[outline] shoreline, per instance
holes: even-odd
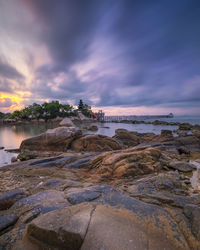
[[[69,127],[59,127],[52,131],[48,142],[43,138],[48,138],[47,134],[40,135],[33,138],[26,139],[21,145],[21,151],[28,152],[37,142],[37,151],[33,151],[37,158],[14,163],[0,168],[0,217],[4,224],[0,224],[0,241],[4,249],[15,248],[27,250],[36,249],[40,246],[48,248],[64,246],[68,248],[77,241],[72,237],[70,242],[68,235],[75,231],[74,224],[82,228],[86,225],[88,229],[81,241],[81,245],[93,246],[99,243],[101,247],[109,243],[109,249],[114,249],[118,246],[124,246],[129,238],[134,239],[134,245],[130,245],[132,250],[139,238],[134,236],[142,233],[141,245],[148,239],[153,240],[159,249],[189,249],[196,249],[200,247],[198,231],[192,229],[200,227],[199,217],[200,193],[198,170],[190,161],[200,162],[200,140],[193,135],[173,137],[172,132],[168,130],[163,130],[161,135],[143,134],[122,129],[117,130],[114,137],[110,137],[95,135],[82,135],[77,129],[73,130]],[[63,142],[59,136],[65,131],[72,133]],[[63,241],[60,241],[60,235],[57,228],[63,227],[67,236],[63,235]],[[194,172],[197,183],[191,183],[191,178],[187,176]],[[147,223],[153,230],[151,236],[146,231]],[[52,147],[52,136],[60,140]],[[68,148],[65,152],[61,149],[61,144],[66,145],[68,142]],[[124,237],[118,237],[118,231],[125,232]],[[56,243],[52,241],[50,236],[53,232]],[[76,230],[76,235],[80,235],[80,231]],[[96,236],[90,238],[90,232]],[[110,233],[109,240],[105,236]],[[119,239],[116,246],[115,239]],[[52,151],[48,151],[51,147]]]

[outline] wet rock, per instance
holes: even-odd
[[[59,126],[71,127],[75,127],[75,126],[71,119],[69,118],[64,118],[59,124]]]
[[[129,131],[125,129],[116,129],[115,132],[115,136],[113,138],[125,145],[129,147],[131,146],[135,146],[139,144],[140,140],[139,139],[139,134],[136,132]]]
[[[17,222],[18,218],[19,217],[14,214],[10,214],[12,215],[1,216],[0,214],[0,233],[1,235],[1,231],[2,231],[9,227],[13,225]]]
[[[170,162],[168,166],[169,167],[182,172],[190,172],[194,170],[195,169],[197,168],[192,164],[182,161],[177,161],[173,160],[175,161]]]
[[[116,150],[121,149],[121,147],[118,142],[117,142],[113,139],[109,137],[101,135],[87,135],[80,137],[80,138],[73,141],[71,147],[71,149],[79,152],[82,151],[87,151],[98,152]]]
[[[193,233],[198,240],[200,241],[200,207],[195,205],[186,205],[184,208],[184,214],[188,217],[191,224],[191,228]]]
[[[48,213],[48,214],[41,216],[33,221],[27,228],[26,237],[31,241],[37,246],[43,249],[52,249],[52,247],[55,249],[61,249],[76,250],[80,249],[86,234],[90,220],[93,209],[93,206],[85,204],[80,205],[71,207]]]
[[[96,199],[100,196],[100,193],[89,190],[86,190],[82,192],[79,192],[67,194],[67,198],[70,203],[74,205],[77,204],[84,202],[88,202]]]
[[[0,150],[3,150],[5,148],[1,146],[0,145]]]
[[[77,128],[73,127],[58,127],[58,128],[46,130],[48,131],[44,133],[34,137],[23,140],[20,146],[20,149],[38,150],[49,151],[66,151],[69,147],[70,144],[73,140],[81,135],[81,130]]]
[[[10,207],[17,201],[25,197],[26,196],[23,190],[19,189],[16,189],[9,191],[0,195],[0,210],[4,210],[9,208]]]

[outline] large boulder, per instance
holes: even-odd
[[[66,151],[73,140],[81,135],[82,133],[80,129],[73,127],[57,127],[59,128],[51,129],[47,130],[46,132],[34,137],[29,138],[22,141],[20,148],[22,150],[27,149],[32,150],[53,151]]]
[[[117,193],[116,195],[110,195],[105,205],[97,204],[88,204],[84,203],[59,210],[51,212],[41,216],[34,220],[28,226],[24,240],[32,243],[32,249],[67,249],[71,250],[82,249],[92,249],[96,250],[100,249],[111,250],[123,249],[125,250],[134,249],[141,250],[148,249],[157,250],[164,249],[168,250],[173,249],[177,250],[182,249],[186,250],[190,249],[184,237],[177,224],[170,217],[164,209],[154,205],[148,205],[142,202],[132,198],[127,198]],[[108,205],[111,201],[112,205]]]
[[[75,127],[75,126],[71,119],[69,118],[64,118],[59,124],[59,126],[71,127]]]
[[[91,160],[90,165],[93,170],[99,174],[105,177],[123,177],[134,176],[151,173],[152,172],[160,167],[160,163],[159,161],[161,154],[160,150],[154,148],[150,148],[140,149],[136,150],[135,148],[131,148],[127,150],[121,150],[102,154],[98,156]]]
[[[88,151],[99,152],[115,150],[121,149],[121,147],[117,141],[107,136],[99,135],[85,135],[73,141],[71,145],[71,149],[79,152],[82,151]]]

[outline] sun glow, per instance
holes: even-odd
[[[24,108],[24,106],[23,102],[29,99],[28,97],[30,96],[30,92],[24,91],[26,92],[20,91],[15,94],[6,93],[0,92],[0,103],[4,104],[5,103],[7,102],[11,104],[3,108],[4,110],[9,111],[19,110]]]

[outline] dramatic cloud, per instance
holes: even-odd
[[[155,112],[156,108],[159,112],[175,110],[179,113],[196,113],[200,104],[200,33],[199,29],[200,21],[200,2],[196,0],[191,1],[185,0],[164,1],[132,0],[87,0],[83,1],[62,0],[58,1],[44,0],[18,0],[11,4],[11,0],[2,0],[0,14],[0,32],[4,46],[0,46],[0,58],[5,58],[4,62],[0,59],[0,91],[16,94],[20,91],[26,91],[25,98],[22,105],[34,101],[40,102],[55,99],[76,105],[81,97],[86,103],[114,112],[119,107],[135,112],[135,107],[139,111]]]

